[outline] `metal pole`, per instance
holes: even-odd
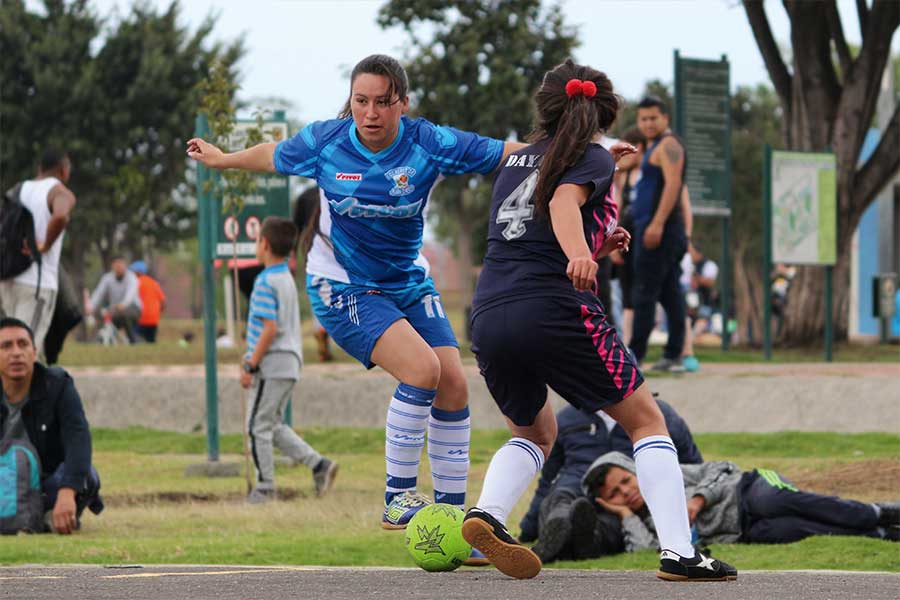
[[[207,181],[211,180],[212,174],[207,168],[198,162],[197,167],[197,187],[198,230],[203,279],[204,352],[207,423],[207,442],[208,460],[213,463],[219,460],[218,396],[217,385],[217,361],[215,341],[215,285],[213,269],[214,213],[217,204],[205,189]],[[206,114],[198,114],[195,123],[195,135],[202,138],[209,137],[209,128]]]
[[[720,282],[721,289],[720,294],[723,323],[722,346],[722,351],[729,351],[731,334],[730,328],[731,300],[731,269],[729,248],[730,244],[730,229],[732,198],[732,178],[733,174],[732,163],[731,132],[731,116],[730,93],[725,108],[726,114],[725,155],[726,174],[724,195],[729,210],[722,223],[722,274]],[[728,65],[727,55],[722,54],[722,62]],[[730,92],[730,65],[728,71],[728,88]]]
[[[771,251],[772,242],[771,235],[772,220],[771,209],[771,172],[772,148],[767,143],[764,148],[763,173],[763,240],[764,245],[763,254],[762,292],[763,302],[763,341],[764,357],[767,361],[772,359],[771,320],[771,289],[770,278],[772,258]]]
[[[832,362],[833,358],[833,283],[832,279],[833,271],[833,265],[826,265],[825,270],[825,328],[824,332],[825,336],[825,358],[826,362]]]

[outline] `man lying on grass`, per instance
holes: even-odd
[[[21,530],[38,532],[50,529],[61,534],[70,534],[80,527],[80,516],[86,506],[97,515],[104,508],[99,494],[100,482],[97,472],[91,465],[91,436],[79,394],[70,375],[58,367],[46,367],[38,362],[33,333],[29,326],[18,319],[3,317],[0,321],[0,531],[11,534]]]
[[[790,543],[815,535],[853,535],[900,541],[900,503],[884,504],[870,504],[798,490],[791,482],[773,471],[762,468],[743,473],[734,463],[724,461],[682,465],[689,519],[697,531],[700,545],[727,543]],[[658,547],[654,526],[639,489],[633,460],[620,452],[610,452],[600,457],[591,465],[582,482],[584,492],[607,510],[621,518],[626,552]]]

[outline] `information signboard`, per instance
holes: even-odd
[[[821,265],[834,265],[836,261],[837,206],[835,157],[831,153],[822,153],[772,151],[771,168],[771,245],[773,263]]]
[[[255,193],[243,199],[243,210],[236,215],[224,214],[219,207],[215,251],[215,258],[231,258],[235,253],[236,241],[236,256],[240,258],[255,257],[255,245],[262,221],[268,216],[290,217],[290,195],[288,178],[282,175],[264,173],[256,177],[257,189]],[[282,119],[264,121],[263,128],[264,142],[280,142],[289,136],[288,125],[281,114]],[[235,129],[229,141],[229,150],[234,151],[245,149],[247,130],[258,125],[256,120],[241,120],[236,123]]]
[[[718,61],[683,58],[675,51],[675,100],[673,128],[685,144],[687,155],[687,169],[685,181],[689,189],[694,214],[727,216],[731,214],[730,65],[725,57]]]

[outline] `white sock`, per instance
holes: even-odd
[[[462,509],[464,508],[468,472],[469,468],[470,422],[468,407],[457,411],[447,411],[432,406],[428,426],[428,452],[432,473],[435,502],[450,504]]]
[[[544,457],[540,448],[529,440],[517,437],[511,439],[495,453],[487,469],[481,494],[476,506],[487,512],[505,525],[508,515],[535,476],[539,473],[543,465]]]
[[[652,516],[659,540],[661,549],[671,550],[686,558],[692,558],[695,554],[691,541],[691,533],[687,515],[685,491],[682,472],[679,465],[677,452],[670,437],[659,435],[642,438],[634,444],[634,459],[636,467],[639,488]]]
[[[421,452],[424,445],[426,425],[432,402],[436,394],[436,390],[428,390],[400,382],[391,400],[387,413],[385,454],[386,462],[386,479],[385,504],[390,503],[394,496],[404,491],[415,491],[417,483],[417,476]]]

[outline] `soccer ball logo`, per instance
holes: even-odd
[[[448,504],[433,504],[420,509],[409,523],[406,530],[406,542],[408,551],[416,564],[427,571],[451,571],[459,567],[471,555],[471,547],[462,536],[461,529],[464,516],[463,511]]]

